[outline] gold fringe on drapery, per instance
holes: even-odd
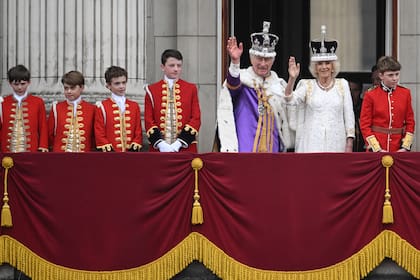
[[[203,216],[203,211],[201,205],[199,201],[200,197],[199,193],[198,180],[198,172],[203,166],[203,161],[199,158],[194,158],[191,163],[193,169],[195,174],[195,182],[193,200],[194,198],[192,213],[191,221],[193,225],[202,224],[203,224],[204,221]]]
[[[394,221],[393,215],[393,211],[390,199],[391,199],[390,189],[389,182],[389,171],[394,162],[392,156],[388,155],[386,155],[382,157],[382,164],[386,169],[386,177],[385,196],[384,194],[385,199],[383,207],[383,214],[382,223],[385,224],[392,224]]]
[[[194,242],[182,242],[160,258],[148,264],[138,267],[130,269],[110,271],[92,271],[80,270],[68,268],[54,264],[38,256],[21,243],[9,236],[4,235],[0,237],[0,263],[8,263],[12,266],[20,270],[33,280],[72,280],[76,279],[81,280],[137,280],[141,279],[148,280],[169,279],[187,267],[190,262],[194,259],[193,254],[195,250],[191,247]]]
[[[365,277],[386,257],[391,258],[416,278],[420,278],[420,251],[415,248],[395,233],[386,229],[358,252],[341,262],[320,269],[305,271],[273,271],[257,269],[240,263],[229,256],[204,236],[196,232],[192,233],[170,251],[158,259],[146,265],[131,269],[115,271],[87,271],[71,269],[53,264],[39,257],[22,244],[9,236],[4,235],[0,237],[0,262],[8,263],[23,272],[34,280],[72,280],[76,279],[83,280],[135,280],[139,279],[152,280],[169,279],[183,270],[194,260],[198,260],[224,280],[234,279],[249,280],[322,280],[329,279],[352,280],[358,280]]]
[[[13,159],[7,156],[2,159],[2,165],[4,169],[5,167],[4,182],[4,188],[3,205],[1,211],[1,226],[4,227],[13,227],[11,211],[10,207],[8,203],[9,201],[7,183],[8,185],[8,173],[9,169],[13,167],[14,163],[13,164]]]

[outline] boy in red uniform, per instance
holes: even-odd
[[[106,86],[111,92],[111,97],[100,102],[97,102],[94,125],[96,148],[104,152],[108,152],[112,151],[121,152],[132,151],[139,152],[142,146],[142,137],[141,118],[139,105],[134,101],[130,100],[125,97],[128,75],[126,70],[117,66],[110,66],[105,73]]]
[[[0,97],[0,140],[1,152],[36,152],[34,151],[48,152],[48,130],[47,126],[45,105],[43,100],[39,97],[31,95],[27,90],[30,83],[30,72],[24,65],[18,65],[11,68],[7,73],[7,77],[10,85],[14,92],[4,98]]]
[[[409,89],[398,85],[400,74],[401,64],[395,59],[388,56],[382,56],[377,63],[377,68],[379,72],[380,84],[365,93],[362,105],[360,120],[360,125],[361,131],[368,146],[368,149],[374,152],[401,152],[410,151],[413,140],[415,125],[414,116],[411,99],[411,94]]]
[[[60,102],[53,102],[52,108],[48,118],[49,138],[49,144],[53,152],[83,152],[92,151],[94,134],[93,130],[95,106],[83,100],[80,94],[84,91],[85,80],[83,74],[77,71],[71,71],[63,75],[61,80],[64,87],[64,94],[67,100]]]
[[[150,144],[149,151],[171,152],[185,151],[197,153],[197,137],[201,122],[201,116],[196,85],[185,81],[180,78],[182,70],[182,55],[178,50],[168,49],[163,52],[161,56],[161,68],[164,74],[163,79],[158,82],[145,87],[145,127]]]

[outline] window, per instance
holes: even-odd
[[[311,39],[320,38],[320,25],[326,25],[327,29],[327,37],[338,40],[338,44],[337,54],[339,58],[342,72],[370,72],[372,65],[376,62],[377,56],[377,42],[376,38],[377,30],[377,13],[376,0],[312,0],[310,10],[311,17],[310,22],[310,29]]]

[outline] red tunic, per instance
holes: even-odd
[[[366,92],[363,99],[360,117],[360,125],[361,131],[365,140],[368,145],[372,146],[370,142],[372,138],[378,141],[381,149],[391,152],[399,150],[403,145],[403,141],[405,137],[412,139],[414,133],[415,125],[414,115],[412,106],[410,90],[404,87],[398,86],[390,95],[381,88],[383,87],[378,86]],[[378,127],[387,130],[403,130],[403,132],[398,134],[392,133],[387,133],[375,131]]]
[[[193,133],[198,133],[201,123],[201,115],[196,85],[182,80],[178,80],[173,84],[175,100],[176,125],[178,135],[187,126]],[[146,88],[144,116],[145,120],[145,128],[148,133],[155,128],[158,128],[164,135],[166,128],[167,100],[168,92],[168,87],[165,81],[163,80],[150,85]],[[180,151],[197,152],[197,145],[195,140],[186,148],[181,148]],[[152,151],[159,151],[150,145],[149,150]]]
[[[96,148],[103,150],[106,147],[112,147],[114,151],[123,152],[133,148],[140,150],[142,143],[142,134],[140,108],[137,102],[126,99],[125,105],[126,107],[124,114],[121,115],[118,105],[112,98],[109,98],[97,103],[95,115],[94,127],[96,144]]]
[[[81,152],[92,151],[94,146],[94,133],[93,128],[94,122],[95,106],[83,100],[77,104],[76,118],[74,116],[73,109],[73,104],[66,101],[64,101],[54,104],[49,115],[48,121],[49,135],[49,144],[53,152]]]
[[[47,151],[48,147],[48,130],[46,118],[46,113],[44,101],[39,97],[30,94],[23,99],[19,111],[18,102],[11,94],[5,97],[1,105],[0,142],[2,152],[34,152],[40,150]]]

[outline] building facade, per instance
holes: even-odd
[[[106,97],[108,93],[104,83],[104,72],[110,65],[118,65],[127,69],[129,77],[127,95],[138,102],[143,110],[144,98],[143,86],[161,79],[160,55],[166,48],[175,48],[180,50],[184,57],[183,78],[198,85],[202,116],[202,127],[199,134],[199,152],[212,152],[215,131],[217,99],[228,63],[225,51],[226,38],[240,28],[245,29],[247,34],[261,30],[252,30],[248,23],[248,19],[237,18],[235,6],[242,5],[241,1],[227,0],[125,0],[0,0],[0,82],[1,96],[11,92],[6,77],[7,70],[17,64],[24,64],[30,69],[32,76],[30,91],[44,98],[48,108],[54,100],[63,100],[61,77],[67,71],[78,70],[85,74],[87,82],[84,98],[93,103]],[[378,11],[384,18],[384,40],[382,44],[383,54],[397,56],[402,65],[401,84],[411,89],[416,122],[420,124],[420,100],[417,96],[420,92],[420,2],[416,0],[385,0],[384,11]],[[414,151],[420,150],[420,129],[416,129]],[[305,35],[309,41],[311,27],[303,27]],[[290,18],[290,25],[283,28],[290,29],[293,25],[293,18]],[[311,0],[301,2],[311,4]],[[339,0],[344,3],[352,0]],[[365,44],[362,49],[371,47]],[[254,19],[262,22],[264,19]]]
[[[1,20],[0,37],[0,77],[1,95],[11,92],[6,79],[7,69],[17,64],[24,64],[30,69],[32,76],[31,91],[45,99],[48,108],[52,101],[63,98],[60,80],[63,73],[72,70],[79,70],[87,77],[87,84],[85,96],[88,101],[94,102],[105,97],[108,93],[104,85],[104,72],[110,65],[118,65],[127,69],[129,75],[128,96],[138,101],[143,108],[144,93],[143,86],[160,79],[162,75],[160,68],[160,53],[167,48],[177,48],[184,54],[183,78],[197,84],[199,88],[199,96],[202,109],[202,126],[199,136],[199,152],[211,152],[215,131],[217,97],[227,66],[224,40],[231,34],[242,30],[246,33],[257,32],[248,22],[254,21],[271,20],[276,21],[276,15],[270,14],[264,18],[244,19],[238,12],[242,2],[231,0],[201,0],[197,1],[179,0],[129,0],[125,1],[109,0],[97,1],[65,0],[1,0],[0,5]],[[420,6],[416,0],[386,0],[385,11],[376,11],[383,14],[384,41],[376,43],[382,46],[383,54],[397,56],[403,66],[401,77],[401,84],[411,89],[413,97],[413,106],[416,113],[419,101],[416,97],[420,87],[420,24],[419,20]],[[302,37],[311,37],[314,30],[318,30],[319,17],[326,16],[325,21],[334,25],[342,16],[338,13],[323,14],[320,2],[327,6],[338,1],[321,0],[299,1],[304,5],[311,6],[309,14],[313,19],[309,21],[309,26],[303,26]],[[275,69],[282,75],[287,76],[285,58],[278,55],[277,62],[281,64],[281,68]],[[292,52],[289,42],[281,38],[279,46],[283,53]],[[343,57],[342,66],[346,67],[346,58],[350,71],[355,70],[349,58]],[[372,43],[365,40],[359,48],[368,50]],[[419,145],[420,138],[416,131],[415,148]],[[338,8],[353,1],[341,0]],[[349,29],[349,24],[344,23],[353,34],[357,34],[357,29]],[[304,51],[307,43],[304,38],[301,43]],[[241,40],[247,43],[248,37],[242,36]],[[359,23],[355,27],[364,28],[363,24]],[[348,53],[344,44],[342,53]],[[282,28],[293,30],[291,25]],[[288,9],[286,5],[278,9]],[[304,55],[302,64],[306,63]],[[335,28],[329,28],[333,33]]]

